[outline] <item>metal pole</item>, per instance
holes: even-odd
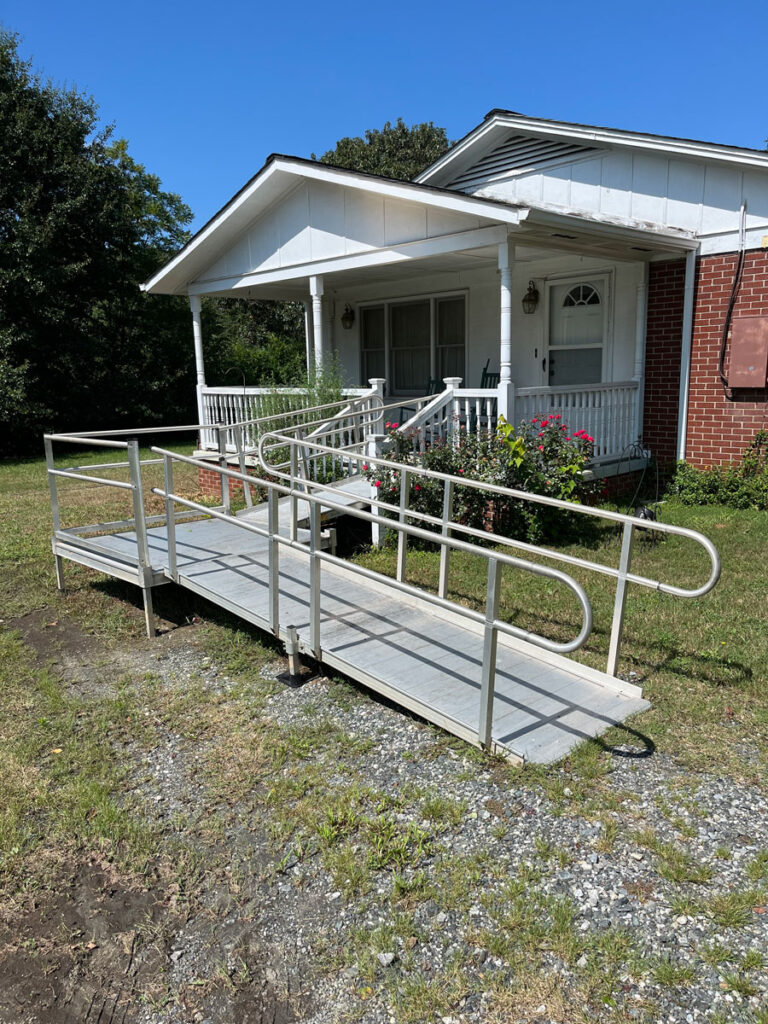
[[[278,531],[278,495],[276,491],[270,488],[268,495],[268,530],[269,538],[268,543],[269,587],[270,611],[270,628],[275,635],[279,635],[279,543],[277,539]]]
[[[496,620],[500,594],[501,575],[497,559],[490,557],[488,566],[485,622],[478,735],[479,742],[487,749],[491,746],[497,646],[498,634],[494,624]]]
[[[166,493],[165,504],[168,562],[168,573],[173,582],[178,582],[177,558],[175,524],[175,506],[169,495],[174,493],[173,480],[173,465],[171,456],[163,455],[164,471],[164,489]]]
[[[442,536],[450,537],[450,524],[452,517],[454,484],[446,479],[444,486],[444,492],[442,522]],[[450,546],[441,544],[438,594],[444,600],[447,596],[450,561]]]
[[[238,460],[240,472],[245,476],[247,472],[245,460],[243,440],[243,430],[242,426],[235,426],[233,429],[233,434]],[[250,484],[243,482],[243,486],[245,501],[247,507],[252,507],[252,500]]]
[[[310,502],[310,517],[310,644],[314,657],[319,661],[321,654],[320,633],[321,564],[321,559],[317,556],[320,551],[320,506],[315,502]]]
[[[407,532],[400,530],[398,534],[397,564],[396,579],[400,582],[404,582],[406,571],[407,539]],[[401,470],[400,489],[400,505],[399,522],[404,525],[406,517],[405,513],[408,506],[409,475],[406,469]]]
[[[620,559],[610,640],[607,670],[608,675],[615,676],[618,663],[625,610],[627,586],[627,575],[630,571],[634,528],[634,523],[628,522],[624,524]]]
[[[133,499],[134,521],[136,534],[139,571],[143,596],[147,635],[151,638],[156,634],[151,593],[151,568],[145,515],[138,440],[133,438],[127,441],[127,458],[129,465]]]
[[[297,446],[290,444],[290,487],[291,491],[290,504],[290,539],[296,542],[298,533],[298,499],[296,495],[297,479]]]
[[[58,501],[57,478],[52,472],[55,467],[51,440],[45,437],[44,442],[52,521],[54,533],[58,532],[61,527],[61,521]],[[56,541],[54,536],[52,541],[57,587],[60,591],[64,591],[63,559],[56,553]]]
[[[219,467],[227,470],[226,445],[227,428],[220,425],[216,427],[217,437],[217,445],[219,453]],[[221,489],[222,505],[227,515],[231,515],[231,500],[229,479],[224,473],[220,474],[221,482]]]

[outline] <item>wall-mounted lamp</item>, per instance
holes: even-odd
[[[522,300],[523,311],[527,314],[532,314],[536,312],[540,297],[538,290],[536,288],[533,280],[529,280],[528,290]]]
[[[354,311],[349,304],[347,304],[341,317],[341,321],[342,327],[346,330],[352,329],[355,319],[355,315]]]

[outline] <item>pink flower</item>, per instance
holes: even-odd
[[[379,480],[375,481],[375,485],[377,488],[381,487],[381,481],[377,481]]]
[[[464,471],[463,469],[459,469],[458,472],[458,473],[463,475]]]
[[[586,440],[591,443],[594,442],[594,438],[592,436],[588,436],[587,435]]]
[[[537,447],[539,451],[543,451],[545,446],[541,445]]]
[[[538,418],[533,418],[531,421],[532,424],[537,424],[538,422]]]
[[[416,484],[414,487],[415,492],[416,491],[420,491],[421,489],[420,485]]]
[[[543,432],[539,432],[537,436],[539,437],[543,437],[544,435],[544,433]]]
[[[362,467],[363,471],[367,471],[368,469],[368,465],[364,463]]]
[[[385,424],[386,429],[387,428],[390,428],[392,425],[388,420]]]
[[[558,420],[562,418],[560,414],[556,414],[551,418]]]
[[[567,432],[567,428],[568,429],[566,425],[562,425],[560,429],[564,432]]]
[[[399,424],[396,422],[392,422],[391,426],[393,430],[397,428]]]

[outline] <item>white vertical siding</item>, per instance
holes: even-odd
[[[761,246],[763,235],[768,234],[768,171],[746,170],[720,163],[627,149],[606,150],[593,157],[577,156],[572,161],[528,171],[512,170],[505,177],[496,169],[493,178],[475,182],[465,190],[479,196],[514,202],[542,203],[561,211],[614,218],[625,221],[683,229],[697,233],[702,238],[702,254],[732,251],[738,244],[739,211],[743,200],[747,202],[747,244],[751,247]]]
[[[200,280],[231,277],[368,251],[373,249],[476,228],[491,220],[427,207],[420,203],[387,198],[326,182],[305,180],[248,227],[236,242],[201,275]]]

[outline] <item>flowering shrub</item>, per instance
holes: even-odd
[[[516,429],[502,419],[496,434],[459,431],[453,440],[433,443],[422,453],[414,454],[414,439],[398,431],[391,423],[386,456],[391,461],[409,463],[454,476],[573,501],[584,499],[594,486],[584,481],[583,471],[592,455],[593,439],[582,430],[572,433],[559,415],[522,422]],[[515,499],[496,498],[481,489],[456,486],[454,493],[454,519],[467,525],[535,542],[562,536],[572,529],[575,518],[562,511]],[[408,508],[438,517],[442,515],[444,484],[412,475],[409,484]],[[376,488],[380,499],[394,505],[400,504],[400,470],[371,467],[366,469],[366,475]]]
[[[674,477],[668,490],[687,505],[706,505],[717,504],[739,509],[752,509],[768,510],[768,431],[762,429],[744,451],[741,461],[727,466],[700,470],[682,462],[678,466]]]

